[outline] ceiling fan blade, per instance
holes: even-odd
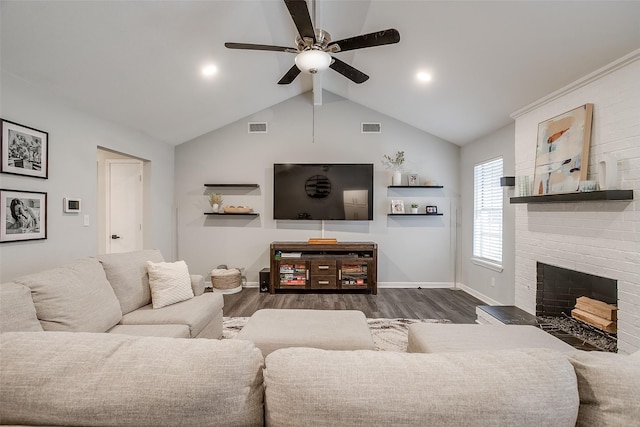
[[[365,74],[344,62],[336,58],[333,58],[333,62],[331,63],[330,68],[334,70],[356,83],[359,84],[363,83],[369,79],[369,76]]]
[[[380,31],[331,42],[326,46],[329,48],[334,45],[339,45],[339,51],[345,51],[378,46],[397,43],[400,41],[400,33],[395,29],[389,29]]]
[[[304,0],[284,0],[285,3],[293,20],[298,32],[302,38],[308,38],[312,39],[314,44],[316,43],[315,32],[310,16],[306,1]]]
[[[292,83],[295,78],[300,74],[300,69],[294,64],[292,68],[287,71],[287,72],[281,79],[278,83],[279,85],[283,85]]]
[[[298,51],[294,48],[268,45],[257,44],[237,43],[228,42],[224,44],[226,48],[233,49],[258,50],[267,51],[278,51],[295,53]]]

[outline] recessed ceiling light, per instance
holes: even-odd
[[[432,77],[430,73],[422,71],[420,72],[418,72],[416,76],[419,81],[423,82],[427,82],[431,81]]]
[[[203,76],[209,77],[214,75],[217,71],[217,67],[215,65],[211,64],[204,66],[201,71],[202,71]]]

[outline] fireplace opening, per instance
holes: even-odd
[[[615,316],[602,315],[610,318],[599,321],[585,320],[582,310],[585,300],[589,306],[592,301],[597,301],[605,305],[609,304],[613,306],[617,305],[617,281],[612,279],[537,262],[536,314],[541,327],[549,332],[562,331],[586,342],[601,350],[617,352],[617,337],[615,333]],[[580,307],[575,312],[577,302]],[[608,328],[602,325],[608,323]]]

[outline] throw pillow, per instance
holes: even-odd
[[[164,307],[194,297],[188,267],[184,261],[179,261],[171,263],[165,262],[155,263],[147,260],[146,265],[149,278],[149,284],[151,292],[152,305],[154,309]]]
[[[613,353],[580,351],[571,355],[569,360],[573,365],[577,376],[580,399],[580,406],[576,426],[592,426],[607,427],[635,425],[640,418],[640,360],[639,353],[635,353],[629,356]]]

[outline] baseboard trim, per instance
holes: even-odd
[[[485,303],[489,305],[505,305],[505,304],[491,298],[461,283],[457,283],[457,287],[469,294],[479,299]]]
[[[426,288],[449,288],[453,286],[453,282],[378,282],[377,285],[378,289],[383,288],[394,288],[398,289],[403,288],[409,289]]]
[[[479,299],[489,305],[505,305],[461,283],[454,284],[453,282],[378,282],[378,289],[416,289],[421,288],[425,289],[448,288],[454,288],[465,291],[467,293]],[[259,288],[259,282],[247,282],[242,286],[245,288]]]

